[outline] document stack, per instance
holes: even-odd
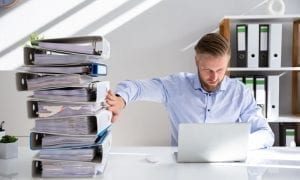
[[[72,178],[77,177],[91,177],[103,173],[107,160],[107,156],[111,146],[111,135],[110,130],[112,113],[106,110],[105,98],[109,87],[109,81],[101,81],[107,74],[107,66],[102,62],[110,56],[110,47],[108,41],[99,36],[86,36],[84,37],[78,37],[38,40],[34,41],[32,46],[24,47],[24,66],[20,68],[16,75],[17,89],[21,91],[32,91],[33,93],[27,102],[28,116],[35,120],[35,126],[30,133],[30,149],[40,151],[33,157],[32,168],[32,173],[33,177],[68,177]]]

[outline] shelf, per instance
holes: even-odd
[[[229,67],[228,70],[231,71],[300,71],[300,67],[281,67],[277,68],[267,67],[260,67],[256,68],[246,67]]]
[[[300,67],[282,67],[278,68],[262,67],[255,68],[247,67],[229,67],[228,70],[230,73],[237,74],[241,74],[246,73],[248,75],[279,75],[283,74],[287,72],[298,71],[300,71]]]
[[[230,19],[232,21],[257,21],[255,22],[263,21],[280,22],[287,22],[294,21],[300,19],[300,14],[288,14],[286,15],[238,15],[228,16],[224,16],[223,19]]]
[[[300,123],[300,116],[292,115],[280,115],[278,119],[279,120],[268,120],[268,122],[279,122],[277,123],[286,122],[296,122]]]

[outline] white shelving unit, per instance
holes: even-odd
[[[229,70],[228,71],[235,73],[251,75],[282,75],[288,72],[299,71],[300,71],[300,67],[284,67],[276,68],[262,67],[256,68],[238,67],[231,67],[227,69]]]
[[[228,70],[232,75],[267,75],[276,75],[281,76],[291,72],[292,76],[292,85],[291,89],[295,91],[287,94],[289,97],[290,95],[293,102],[291,106],[293,113],[289,114],[280,114],[279,120],[269,120],[269,122],[300,122],[300,109],[298,101],[300,101],[300,92],[299,94],[300,86],[300,64],[299,60],[300,54],[299,50],[297,50],[293,49],[292,58],[290,59],[283,59],[281,60],[289,63],[283,65],[283,66],[278,68],[266,67],[251,68],[245,67],[229,67]],[[233,40],[231,34],[236,24],[245,23],[245,24],[250,23],[281,23],[286,24],[290,23],[292,24],[290,33],[294,33],[293,35],[298,34],[298,39],[300,35],[299,31],[300,27],[300,14],[292,14],[290,15],[242,15],[224,16],[220,23],[219,28],[220,32],[223,36],[229,40]],[[294,42],[295,37],[293,37],[290,46],[295,49],[295,42],[299,47],[300,40]],[[236,51],[234,45],[232,51]],[[233,61],[235,57],[231,57]]]

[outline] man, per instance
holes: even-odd
[[[106,100],[109,106],[108,110],[112,111],[113,115],[112,123],[116,120],[125,106],[131,102],[141,100],[159,102],[164,104],[168,112],[171,123],[172,134],[172,145],[177,145],[178,133],[178,125],[181,123],[196,123],[247,122],[251,123],[251,133],[249,141],[249,149],[255,149],[268,147],[273,145],[274,139],[273,133],[264,117],[263,117],[250,89],[236,79],[231,79],[225,75],[229,62],[231,54],[230,44],[219,34],[215,33],[210,33],[201,38],[195,47],[196,54],[195,58],[198,74],[186,73],[173,74],[162,78],[155,78],[146,80],[126,81],[119,83],[116,89],[116,95],[110,91],[107,96]]]

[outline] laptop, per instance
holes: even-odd
[[[178,151],[175,155],[177,156],[177,162],[224,162],[241,161],[245,161],[247,156],[248,143],[248,139],[250,132],[250,124],[246,123],[199,123],[195,124],[179,124],[178,147]]]

